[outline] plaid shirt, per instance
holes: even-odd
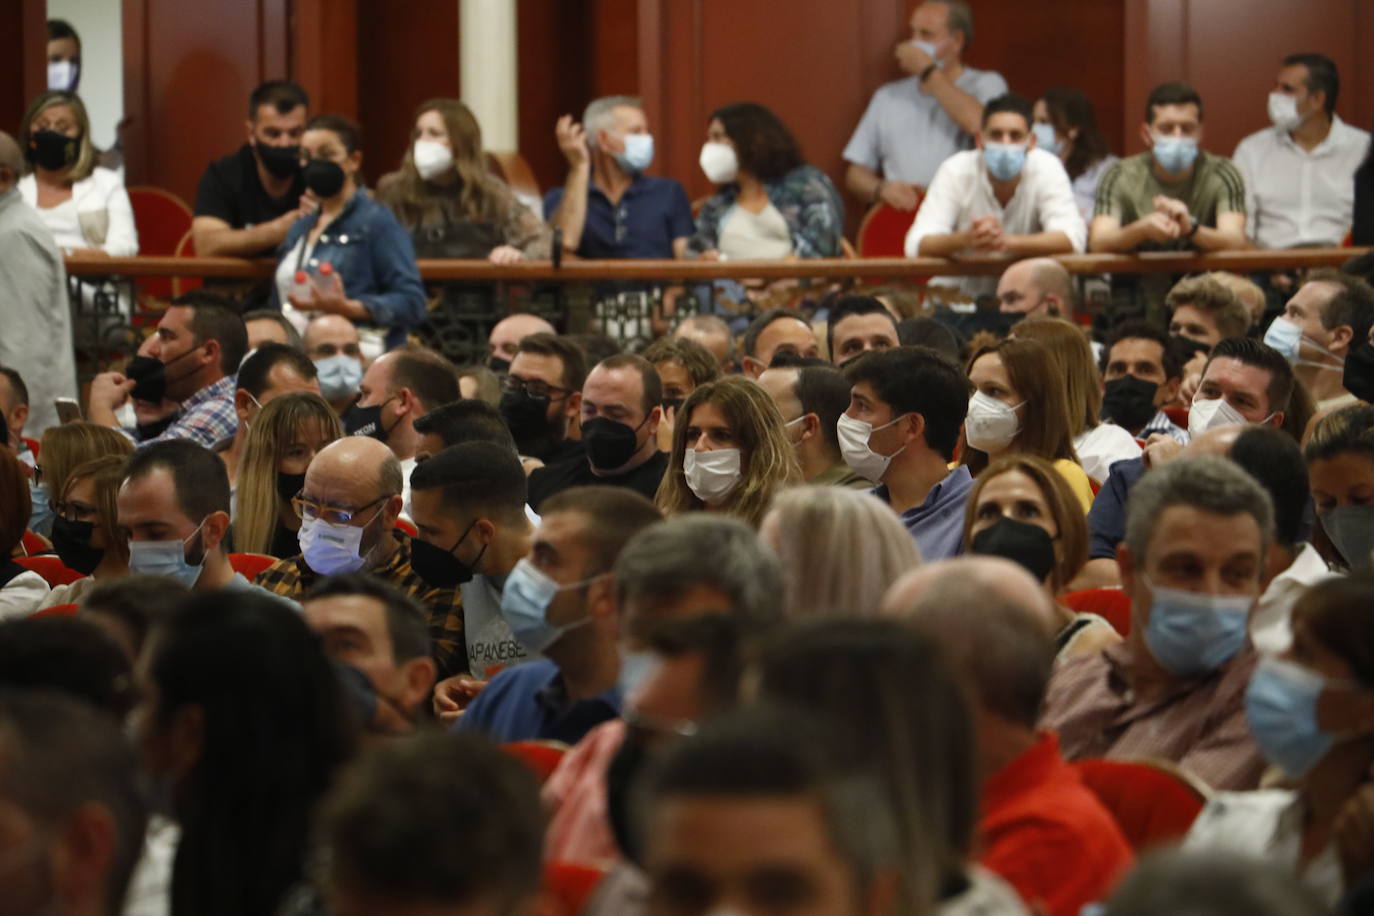
[[[126,430],[139,448],[154,442],[184,439],[193,441],[207,448],[212,448],[220,440],[233,437],[237,431],[238,419],[234,404],[236,376],[231,375],[199,390],[181,404],[175,421],[157,437],[144,440]]]
[[[393,531],[399,546],[385,565],[369,572],[419,602],[428,612],[432,650],[440,680],[458,674],[468,674],[468,662],[464,636],[464,620],[459,589],[433,588],[412,569],[410,538],[401,531]],[[321,576],[308,567],[302,554],[278,561],[256,576],[255,583],[271,592],[299,601]]]
[[[1256,788],[1266,765],[1246,721],[1244,695],[1258,658],[1249,642],[1236,656],[1216,670],[1194,678],[1179,679],[1160,695],[1135,698],[1128,679],[1134,649],[1128,641],[1105,650],[1065,662],[1055,672],[1050,683],[1041,727],[1058,732],[1065,759],[1104,758],[1125,760],[1160,759],[1169,761],[1218,790],[1247,790]]]

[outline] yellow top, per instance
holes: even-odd
[[[1094,497],[1094,493],[1087,475],[1080,465],[1070,459],[1060,459],[1053,462],[1053,466],[1067,482],[1078,498],[1083,507],[1085,514],[1091,509]]]

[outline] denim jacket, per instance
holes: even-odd
[[[829,177],[814,167],[803,164],[775,181],[765,183],[764,188],[769,200],[784,218],[790,230],[795,255],[800,258],[838,257],[841,253],[844,213],[840,198]],[[688,249],[698,253],[718,248],[721,226],[727,213],[734,204],[739,192],[738,184],[731,183],[723,186],[703,204],[696,221],[697,233],[689,240]]]
[[[342,281],[346,295],[361,302],[371,313],[371,324],[393,330],[388,336],[388,346],[393,345],[392,336],[403,339],[405,331],[422,323],[427,315],[426,296],[417,267],[412,240],[387,207],[377,202],[365,190],[359,190],[320,236],[311,254],[302,264],[303,269],[314,271],[321,263],[330,262]],[[313,228],[319,217],[319,211],[296,220],[278,250],[278,258],[291,256],[299,240]],[[279,292],[273,283],[272,306],[281,309]]]

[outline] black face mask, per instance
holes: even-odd
[[[387,401],[381,404],[364,407],[355,404],[346,410],[342,418],[345,431],[349,436],[369,436],[386,444],[391,432],[399,422],[399,419],[389,427],[384,427],[382,420],[382,409]]]
[[[136,424],[136,430],[140,442],[155,439],[174,423],[177,418],[177,412],[175,411],[162,418],[145,424]]]
[[[660,400],[660,405],[665,412],[669,410],[677,411],[680,410],[686,398],[664,398]]]
[[[437,588],[453,588],[471,581],[488,545],[484,544],[471,565],[458,560],[454,552],[463,542],[475,524],[475,519],[450,549],[446,550],[418,538],[411,540],[411,564],[415,572],[430,585]]]
[[[606,812],[617,845],[626,859],[636,864],[642,861],[641,851],[633,833],[631,810],[636,781],[650,763],[648,752],[639,738],[629,731],[606,771]]]
[[[324,199],[332,198],[340,192],[344,186],[346,176],[341,166],[329,160],[313,159],[308,162],[303,171],[305,184],[317,198]]]
[[[1366,341],[1351,350],[1345,361],[1343,375],[1343,387],[1361,401],[1374,404],[1374,346]]]
[[[631,459],[640,446],[635,434],[647,422],[647,418],[634,428],[607,418],[599,417],[582,423],[582,440],[591,465],[598,470],[609,471],[622,467]]]
[[[1105,383],[1100,417],[1111,420],[1129,431],[1143,428],[1157,412],[1154,401],[1159,385],[1128,374]]]
[[[1169,335],[1170,347],[1178,353],[1182,362],[1187,362],[1199,353],[1207,353],[1212,348],[1208,345],[1180,335]]]
[[[521,454],[537,457],[547,454],[552,444],[547,413],[550,402],[549,397],[537,397],[524,390],[503,392],[497,408],[508,426]]]
[[[40,130],[31,134],[25,154],[28,161],[38,167],[48,171],[59,171],[73,164],[77,159],[80,147],[81,136],[70,137],[54,130]]]
[[[300,151],[299,146],[295,145],[283,147],[264,144],[257,141],[254,145],[258,157],[267,171],[278,179],[287,179],[295,177],[300,171]]]
[[[165,394],[166,386],[165,364],[160,360],[136,354],[125,368],[125,376],[137,382],[130,394],[133,399],[154,403],[161,403]]]
[[[305,473],[291,474],[278,471],[276,478],[276,487],[278,495],[283,503],[289,503],[303,488],[305,477]]]
[[[95,525],[90,522],[70,521],[60,515],[54,517],[51,534],[53,547],[63,565],[84,575],[90,575],[102,560],[105,553],[104,548],[96,548],[90,545]]]
[[[489,369],[499,375],[504,375],[509,372],[511,361],[499,356],[492,355],[488,360],[487,364]]]
[[[1057,563],[1052,537],[1041,527],[1004,516],[991,526],[982,530],[971,540],[971,552],[977,554],[999,556],[1012,561],[1027,569],[1038,582],[1044,582],[1056,567]]]

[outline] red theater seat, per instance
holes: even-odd
[[[569,747],[561,742],[530,740],[505,743],[501,745],[502,750],[518,759],[529,767],[542,782],[546,781],[556,768]]]
[[[880,202],[871,207],[864,217],[857,234],[857,249],[860,257],[903,257],[905,238],[915,219],[916,211],[901,211],[885,203]],[[918,208],[925,191],[918,188]]]
[[[1208,795],[1205,788],[1169,763],[1146,761],[1135,762],[1095,759],[1078,761],[1071,764],[1085,784],[1113,815],[1127,840],[1137,853],[1182,839],[1206,803]]]
[[[1120,588],[1096,588],[1067,593],[1061,597],[1062,603],[1077,613],[1094,613],[1106,619],[1123,638],[1129,634],[1131,627],[1131,607],[1129,598]]]
[[[277,558],[271,556],[253,553],[230,553],[229,558],[232,568],[251,582],[259,574],[277,561]]]
[[[138,186],[127,189],[137,228],[140,256],[174,256],[182,239],[189,231],[193,216],[190,207],[177,195],[158,187]],[[140,296],[166,300],[174,294],[171,278],[157,277],[140,279],[136,285]]]
[[[52,587],[69,584],[85,576],[81,573],[64,566],[58,557],[51,555],[16,557],[15,563],[25,568],[38,573]]]

